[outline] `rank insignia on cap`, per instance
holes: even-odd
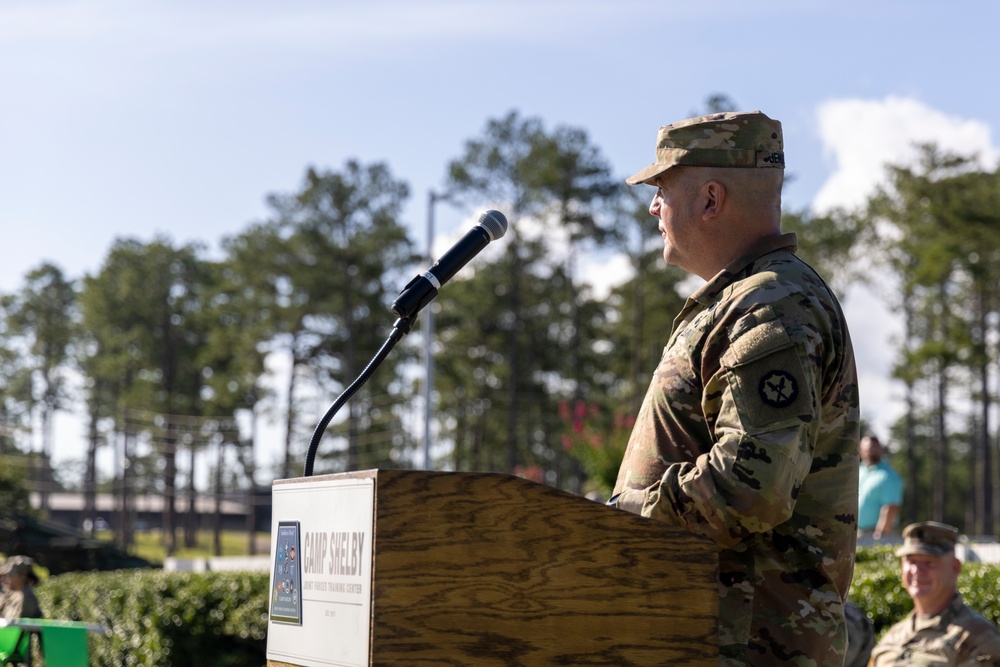
[[[772,370],[763,376],[759,383],[758,390],[761,400],[767,405],[777,408],[782,408],[790,406],[798,396],[798,385],[794,376],[783,370]]]

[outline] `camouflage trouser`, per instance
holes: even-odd
[[[845,606],[845,613],[848,631],[848,647],[844,663],[845,667],[865,667],[868,663],[871,652],[874,646],[874,627],[872,621],[863,610],[848,602]]]

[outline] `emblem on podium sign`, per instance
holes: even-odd
[[[272,587],[270,605],[270,620],[274,622],[302,625],[301,593],[301,566],[300,525],[298,521],[280,521],[278,525],[276,546],[272,568]]]

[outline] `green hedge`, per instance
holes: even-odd
[[[155,570],[124,570],[112,572],[69,573],[50,578],[36,590],[46,617],[84,621],[103,625],[108,631],[104,637],[91,633],[91,664],[97,667],[138,666],[177,667],[261,667],[266,664],[267,604],[268,573],[184,573]]]
[[[849,599],[867,613],[874,623],[876,636],[880,636],[886,629],[912,611],[912,601],[902,586],[900,561],[891,547],[870,547],[859,549]],[[1000,625],[1000,564],[964,563],[958,583],[959,590],[967,604],[987,618]]]
[[[107,627],[107,636],[91,636],[91,663],[96,667],[141,666],[174,667],[262,667],[266,662],[267,604],[268,574],[263,572],[246,573],[169,573],[157,570],[130,570],[113,572],[65,574],[50,578],[36,590],[47,617],[87,621]],[[899,560],[890,547],[859,548],[849,599],[872,617],[877,637],[911,610],[913,604],[901,584]],[[963,567],[958,586],[967,604],[1000,625],[1000,564],[966,563]]]

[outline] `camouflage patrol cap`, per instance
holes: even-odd
[[[748,112],[727,112],[692,118],[661,127],[658,132],[655,157],[655,162],[627,179],[628,184],[652,183],[662,173],[675,166],[785,168],[781,124],[759,111]]]
[[[18,555],[8,558],[0,567],[0,575],[6,575],[24,573],[31,581],[38,583],[39,579],[34,570],[34,560],[30,557]]]
[[[896,551],[896,555],[901,556],[919,554],[937,556],[954,551],[959,534],[959,530],[954,526],[932,521],[926,521],[908,525],[903,529],[904,544]]]

